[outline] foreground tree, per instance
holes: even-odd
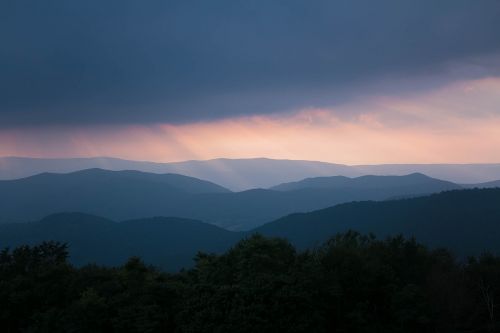
[[[316,249],[298,253],[288,241],[254,235],[240,242],[224,254],[219,255],[200,253],[195,259],[194,268],[174,274],[167,274],[145,264],[138,258],[132,258],[122,266],[114,268],[91,265],[77,268],[67,263],[68,253],[67,245],[50,242],[0,252],[0,321],[4,332],[495,332],[499,330],[498,319],[500,315],[497,301],[500,297],[500,258],[489,254],[458,263],[448,251],[440,249],[431,251],[414,240],[398,236],[379,241],[370,235],[348,232],[334,237]]]

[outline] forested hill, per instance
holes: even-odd
[[[32,244],[36,244],[49,240],[67,243],[69,247],[71,262],[77,265],[83,265],[89,263],[112,266],[121,264],[132,256],[140,256],[148,263],[153,264],[165,270],[175,271],[192,265],[192,260],[198,251],[203,251],[220,253],[228,248],[242,237],[239,233],[228,231],[212,225],[193,220],[161,217],[136,220],[130,220],[118,223],[101,217],[79,213],[62,213],[48,216],[40,221],[31,223],[16,223],[0,225],[0,244],[1,248]]]
[[[157,174],[134,171],[110,171],[99,169],[91,169],[67,174],[43,174],[18,180],[0,181],[0,222],[22,222],[38,220],[48,215],[63,212],[80,212],[116,220],[136,219],[158,216],[171,216],[199,220],[233,230],[249,230],[286,215],[298,212],[307,212],[332,206],[341,203],[359,200],[385,200],[392,197],[409,196],[417,194],[426,194],[459,188],[459,185],[420,175],[395,176],[391,177],[377,176],[348,179],[348,183],[341,187],[298,188],[290,191],[278,191],[262,189],[256,189],[235,193],[213,183],[198,179],[174,174]]]
[[[139,255],[147,262],[171,271],[193,265],[192,259],[198,251],[214,252],[219,253],[227,249],[243,237],[255,233],[286,238],[301,249],[317,245],[336,233],[351,230],[375,234],[379,237],[401,233],[408,236],[415,236],[424,244],[434,247],[444,247],[461,256],[477,254],[487,250],[500,254],[500,189],[476,189],[445,192],[425,197],[379,202],[355,202],[309,213],[290,215],[245,233],[233,232],[197,221],[173,218],[138,219],[131,221],[117,222],[81,213],[52,215],[38,222],[0,225],[0,247],[36,244],[44,240],[55,240],[68,243],[71,255],[70,260],[79,265],[91,262],[109,265],[120,265],[128,256]]]
[[[265,235],[283,237],[288,239],[294,244],[301,248],[308,247],[323,241],[333,234],[351,229],[367,233],[373,233],[380,237],[398,233],[415,237],[429,246],[443,246],[452,249],[455,253],[463,255],[475,254],[488,250],[500,252],[500,189],[479,189],[450,191],[423,197],[379,202],[356,202],[338,205],[333,207],[309,213],[289,215],[254,230]]]

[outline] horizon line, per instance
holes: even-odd
[[[162,162],[147,160],[137,160],[118,157],[106,156],[86,156],[64,157],[44,157],[22,156],[15,156],[11,155],[1,156],[0,154],[0,159],[21,159],[44,160],[80,160],[103,159],[117,160],[129,162],[160,164],[176,164],[194,162],[207,162],[225,160],[231,161],[246,160],[263,160],[280,161],[303,162],[321,163],[340,166],[356,167],[371,166],[410,165],[419,165],[423,166],[428,165],[500,165],[500,162],[469,162],[465,163],[463,162],[455,163],[451,162],[441,163],[420,163],[416,162],[390,163],[375,163],[353,164],[349,164],[315,160],[296,159],[286,158],[256,157],[249,157],[233,158],[219,157],[207,159],[191,159],[174,161]]]

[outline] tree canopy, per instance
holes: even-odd
[[[85,266],[77,268],[69,263],[67,245],[54,242],[45,242],[35,246],[21,246],[12,250],[6,249],[0,253],[0,321],[4,332],[48,331],[53,332],[427,332],[491,332],[499,330],[499,309],[496,302],[500,297],[500,258],[489,254],[458,261],[445,249],[430,250],[416,241],[399,236],[379,240],[372,236],[349,231],[335,236],[317,248],[299,252],[286,240],[255,234],[244,239],[223,254],[198,253],[194,268],[173,274],[163,272],[154,267],[145,265],[139,257],[133,257],[120,267]]]

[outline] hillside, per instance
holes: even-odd
[[[159,216],[173,216],[200,220],[233,230],[248,230],[288,214],[298,212],[306,212],[328,207],[345,202],[365,200],[384,200],[389,198],[443,191],[458,187],[457,185],[430,178],[423,175],[414,175],[397,177],[364,177],[351,180],[354,184],[364,183],[368,185],[359,186],[322,188],[306,188],[289,191],[281,191],[257,189],[234,193],[215,184],[194,178],[172,174],[161,175],[134,171],[110,171],[98,169],[92,169],[66,174],[42,174],[22,179],[9,181],[0,181],[0,201],[2,205],[0,212],[0,222],[22,222],[38,220],[50,214],[61,212],[74,211],[101,216],[115,220],[121,220]]]
[[[95,263],[103,265],[117,265],[123,263],[131,256],[140,256],[147,262],[168,270],[174,271],[191,265],[192,259],[199,250],[218,253],[224,251],[240,238],[240,234],[228,231],[215,226],[197,221],[177,218],[155,218],[125,221],[120,223],[92,215],[77,213],[62,213],[49,216],[37,222],[8,224],[0,225],[0,248],[11,247],[28,244],[36,244],[46,240],[53,240],[68,243],[71,254],[71,261],[78,266],[88,263]]]
[[[408,199],[378,202],[353,202],[309,213],[297,214],[292,214],[253,230],[268,236],[275,236],[287,238],[294,244],[302,248],[312,246],[325,240],[333,234],[351,229],[364,233],[373,233],[380,237],[401,233],[407,236],[414,236],[425,244],[432,246],[446,247],[461,255],[470,255],[489,250],[499,253],[500,225],[500,189],[476,189],[445,192],[428,196]]]
[[[129,256],[139,255],[148,263],[172,270],[192,266],[192,258],[199,251],[220,253],[242,238],[254,233],[285,238],[300,249],[318,245],[337,233],[352,230],[368,233],[373,233],[381,238],[402,233],[407,236],[414,236],[430,247],[446,247],[459,256],[474,255],[487,250],[500,254],[500,189],[476,189],[445,192],[425,197],[379,202],[354,202],[304,214],[292,214],[245,233],[228,231],[215,226],[191,220],[175,218],[158,218],[131,220],[119,223],[99,217],[78,213],[71,213],[51,215],[37,222],[0,225],[0,247],[13,247],[23,244],[35,244],[45,240],[55,240],[69,243],[72,262],[79,265],[90,262],[109,265],[121,265]]]

